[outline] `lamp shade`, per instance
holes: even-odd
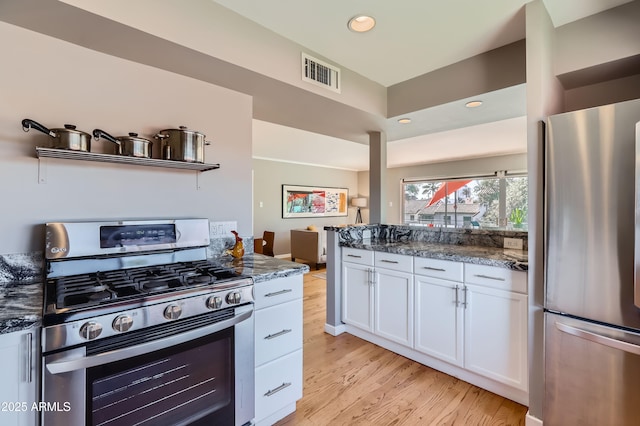
[[[352,198],[351,201],[351,205],[355,207],[366,207],[367,205],[367,199],[365,198]]]

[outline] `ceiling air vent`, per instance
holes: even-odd
[[[340,82],[340,69],[338,68],[316,59],[302,52],[302,80],[327,88],[335,92],[340,93],[341,89]]]

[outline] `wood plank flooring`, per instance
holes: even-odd
[[[346,333],[335,337],[324,333],[326,294],[326,280],[313,276],[320,272],[312,270],[304,278],[304,382],[303,397],[297,404],[297,411],[278,422],[277,426],[308,425],[318,426],[333,425],[524,425],[527,408],[514,402],[437,371]]]

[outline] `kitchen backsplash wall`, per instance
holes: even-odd
[[[241,235],[252,235],[252,97],[197,80],[97,52],[21,28],[0,22],[0,39],[12,41],[0,44],[0,55],[3,59],[0,110],[0,197],[8,208],[3,209],[3,237],[0,241],[0,254],[41,252],[44,238],[44,223],[54,221],[204,217],[214,221],[235,220]],[[154,142],[153,155],[158,158],[160,152],[153,136],[159,130],[177,128],[182,125],[205,134],[211,145],[205,147],[205,163],[220,163],[220,169],[205,172],[80,161],[36,158],[35,146],[48,146],[51,137],[34,130],[24,133],[20,121],[29,117],[51,128],[60,128],[69,122],[85,133],[99,127],[115,136],[136,132]],[[113,153],[113,143],[92,139],[91,152]]]

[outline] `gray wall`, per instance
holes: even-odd
[[[255,237],[260,237],[265,230],[275,232],[274,252],[276,256],[290,253],[290,230],[306,227],[313,224],[319,228],[329,225],[353,224],[355,220],[356,209],[349,205],[348,216],[319,218],[282,218],[282,184],[326,187],[345,187],[349,189],[349,199],[357,196],[358,182],[357,172],[344,170],[274,161],[253,159],[254,181],[254,195],[253,199],[254,219],[253,231]]]
[[[203,217],[213,220],[237,220],[240,234],[251,235],[251,138],[252,99],[248,96],[193,79],[100,53],[8,24],[0,23],[0,55],[3,59],[0,82],[0,166],[2,210],[0,253],[21,253],[42,250],[44,234],[42,224],[48,221],[124,218]],[[39,163],[35,155],[35,145],[47,146],[49,137],[37,131],[23,132],[20,123],[23,118],[32,118],[48,127],[57,128],[66,123],[76,124],[79,130],[90,132],[97,127],[118,136],[134,130],[147,138],[160,130],[185,125],[206,134],[212,145],[206,148],[205,161],[221,163],[221,169],[200,173],[190,171],[67,160],[45,159]],[[112,148],[108,142],[93,140],[92,151],[105,151]],[[47,183],[38,183],[39,169]],[[196,188],[198,178],[201,189]]]

